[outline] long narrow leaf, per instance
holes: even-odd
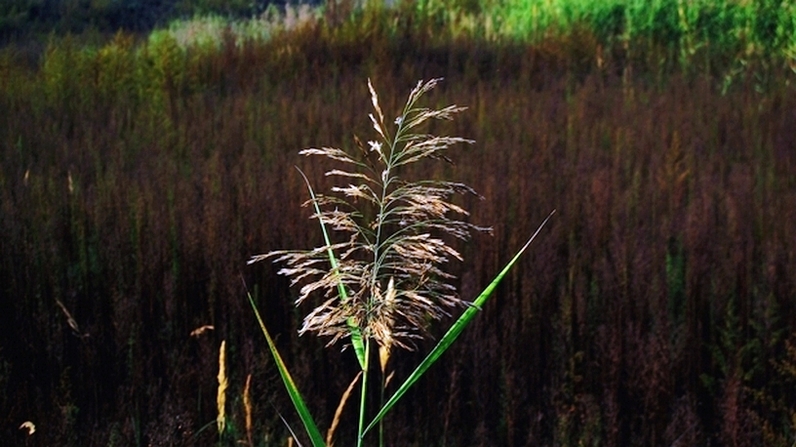
[[[307,185],[320,225],[326,246],[329,260],[333,271],[338,272],[338,263],[334,254],[331,248],[331,244],[325,224],[322,218],[321,213],[316,196],[307,177],[301,170],[297,168]],[[349,317],[347,324],[350,331],[351,341],[362,371],[366,371],[365,353],[365,349],[361,334],[361,330],[353,319]],[[338,281],[338,291],[341,301],[346,301],[348,297],[347,291],[342,281]]]
[[[501,281],[536,237],[555,212],[555,209],[541,224],[527,242],[515,255],[503,269],[481,293],[472,304],[460,317],[425,358],[384,405],[364,431],[363,435],[376,425],[392,408],[396,403],[406,392],[439,358],[459,336],[466,326],[470,323]]]
[[[297,435],[288,422],[276,408],[274,407],[275,410],[280,419],[290,433],[293,439],[298,445],[298,447],[303,447],[303,446],[299,440]]]
[[[247,292],[248,299],[252,307],[261,329],[265,337],[278,369],[292,402],[302,421],[314,447],[325,447],[324,439],[320,432],[305,403],[282,358],[278,351],[274,342],[266,328],[259,312],[250,293]]]

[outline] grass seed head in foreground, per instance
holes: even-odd
[[[380,347],[389,349],[393,344],[410,349],[412,339],[420,336],[429,319],[438,319],[447,314],[447,310],[462,303],[450,281],[453,276],[443,268],[452,257],[461,260],[460,254],[439,236],[446,234],[462,240],[468,238],[471,231],[489,231],[459,219],[468,215],[467,211],[449,201],[454,194],[476,194],[465,184],[435,180],[409,180],[399,177],[403,166],[429,159],[440,160],[450,146],[460,143],[473,144],[471,139],[423,134],[420,127],[429,120],[449,120],[465,108],[452,105],[437,110],[418,106],[419,99],[438,84],[439,79],[419,82],[411,92],[399,116],[389,122],[385,119],[372,83],[368,82],[374,112],[369,115],[377,137],[365,147],[355,136],[356,148],[352,151],[328,147],[304,149],[301,155],[326,157],[339,163],[340,167],[326,171],[327,175],[341,180],[328,194],[315,194],[310,185],[311,198],[306,204],[314,206],[323,231],[330,227],[343,237],[338,241],[306,251],[291,250],[277,251],[253,257],[249,263],[272,257],[286,266],[279,273],[292,278],[292,285],[303,284],[296,305],[302,304],[313,293],[323,294],[323,301],[305,317],[301,332],[312,332],[331,337],[330,345],[351,335],[353,327],[360,331],[363,338],[375,340]]]

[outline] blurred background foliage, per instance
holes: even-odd
[[[270,265],[245,266],[250,255],[275,249],[308,247],[320,237],[302,207],[307,191],[292,167],[297,164],[321,183],[326,168],[300,159],[296,151],[316,144],[352,146],[352,133],[368,138],[366,78],[373,78],[386,112],[395,110],[418,79],[442,76],[447,80],[428,98],[435,106],[456,103],[470,108],[455,121],[432,130],[476,139],[476,146],[451,153],[456,165],[433,163],[406,174],[456,179],[472,185],[488,200],[464,203],[476,224],[495,226],[495,237],[479,237],[460,247],[467,261],[457,266],[457,285],[466,299],[475,295],[551,209],[559,209],[555,219],[453,352],[414,389],[386,427],[391,445],[674,445],[791,446],[796,438],[796,303],[796,133],[796,21],[792,2],[756,1],[404,1],[291,6],[221,2],[11,0],[0,4],[4,45],[0,52],[0,348],[0,438],[16,445],[231,445],[248,440],[241,401],[246,376],[252,375],[255,445],[286,445],[287,432],[274,409],[294,420],[245,299],[245,279],[319,420],[327,423],[356,368],[349,352],[323,349],[323,341],[295,335],[304,309],[293,309],[295,293]],[[230,383],[228,430],[219,437],[214,428],[218,344],[227,340]],[[406,375],[419,356],[411,353],[396,357],[396,374]],[[343,420],[338,444],[352,440],[351,418]],[[17,428],[27,419],[36,422],[38,432],[30,437]],[[191,332],[206,324],[215,328],[195,336]]]
[[[271,6],[282,6],[287,2],[264,0],[5,0],[0,6],[0,39],[16,39],[29,37],[33,34],[54,32],[58,34],[85,32],[91,30],[102,33],[113,33],[119,30],[134,32],[147,32],[160,25],[164,25],[176,19],[193,17],[195,15],[221,15],[228,18],[246,18],[258,15]]]

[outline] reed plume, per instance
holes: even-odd
[[[292,285],[302,284],[296,306],[316,292],[323,295],[323,301],[305,317],[300,333],[312,332],[331,337],[330,345],[352,334],[352,328],[360,329],[363,339],[376,341],[380,347],[388,350],[393,344],[408,349],[412,348],[411,340],[420,336],[428,321],[448,315],[448,310],[463,303],[450,283],[452,275],[443,268],[453,258],[461,260],[461,255],[440,236],[448,235],[458,239],[467,239],[472,231],[489,231],[459,219],[469,213],[450,200],[455,194],[475,194],[474,190],[465,184],[429,179],[408,181],[399,175],[405,166],[427,159],[448,159],[444,154],[452,145],[474,141],[459,137],[427,135],[418,129],[429,120],[448,120],[466,108],[452,105],[437,110],[418,106],[418,99],[438,85],[440,78],[416,84],[398,118],[388,122],[382,112],[377,94],[369,79],[368,84],[373,110],[369,116],[377,137],[365,146],[355,136],[356,150],[327,147],[305,149],[299,153],[306,156],[321,156],[339,163],[341,167],[328,170],[325,175],[342,180],[326,194],[315,194],[308,182],[312,198],[305,205],[315,205],[316,212],[312,217],[341,236],[338,240],[310,250],[281,250],[253,257],[250,263],[271,257],[285,265],[279,273],[292,278]]]
[[[228,381],[226,373],[226,341],[224,340],[221,344],[219,350],[219,367],[217,397],[217,428],[220,436],[224,432],[226,425],[226,414],[225,410],[226,404],[226,391],[228,387]]]

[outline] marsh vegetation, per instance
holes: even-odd
[[[298,150],[328,144],[354,149],[352,135],[370,133],[368,78],[374,80],[385,115],[395,116],[418,79],[446,78],[424,98],[430,107],[467,106],[455,121],[435,123],[429,131],[475,140],[440,162],[413,166],[407,173],[418,178],[457,179],[484,196],[458,196],[456,204],[470,211],[467,221],[494,229],[451,244],[466,261],[449,265],[459,296],[469,301],[482,290],[553,208],[558,214],[455,346],[411,389],[385,422],[388,445],[793,445],[796,428],[796,347],[796,131],[796,12],[788,2],[576,2],[555,2],[413,2],[389,8],[373,5],[336,17],[309,9],[277,14],[224,27],[199,17],[143,34],[121,32],[109,38],[52,35],[37,53],[18,43],[0,49],[0,391],[0,438],[33,445],[234,445],[239,439],[257,445],[285,445],[288,433],[277,412],[299,426],[247,301],[243,278],[316,418],[326,427],[358,366],[350,350],[324,349],[327,339],[297,336],[303,315],[292,306],[298,294],[269,262],[246,266],[250,256],[280,248],[322,246],[322,237],[308,221],[306,184],[293,166],[297,164],[319,190],[328,190],[327,166],[299,156]],[[216,426],[220,343],[226,344],[226,427],[220,439]],[[396,377],[406,377],[433,344],[432,339],[392,358]],[[358,415],[346,411],[337,430],[337,445],[353,445]],[[17,428],[27,420],[37,425],[33,436]],[[429,334],[439,338],[447,319]]]

